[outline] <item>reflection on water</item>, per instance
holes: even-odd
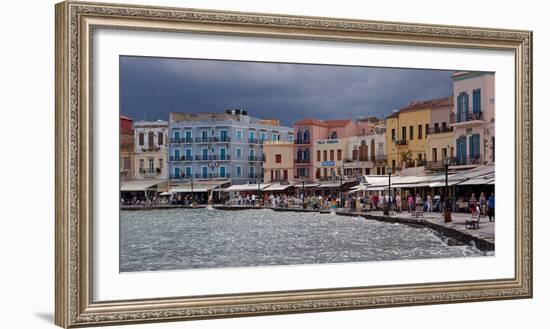
[[[316,213],[275,212],[271,210],[248,210],[232,211],[197,209],[165,209],[140,211],[122,211],[120,227],[120,268],[122,272],[253,266],[376,261],[411,259],[484,256],[482,252],[470,246],[448,246],[429,229],[367,220],[357,217],[334,216]]]

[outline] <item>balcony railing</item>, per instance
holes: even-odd
[[[225,175],[221,175],[218,173],[209,173],[205,175],[201,173],[196,173],[194,176],[195,179],[211,179],[226,178],[230,178],[230,173],[225,173]]]
[[[265,157],[263,155],[261,156],[248,156],[248,161],[265,161]]]
[[[483,120],[483,112],[460,112],[456,113],[452,112],[450,116],[450,123],[454,124],[455,123],[459,123],[472,121]]]
[[[445,166],[442,159],[438,161],[430,161],[426,162],[426,169],[431,170],[440,170],[445,169]],[[449,165],[451,166],[456,165],[457,162],[455,157],[450,157],[449,160]]]
[[[294,159],[294,163],[299,164],[307,164],[311,163],[311,159]]]
[[[216,161],[214,160],[226,161],[230,160],[230,155],[222,155],[224,156],[218,155],[206,155],[208,156],[200,155],[196,155],[195,158],[195,160],[200,161]]]
[[[170,143],[176,144],[181,143],[188,144],[193,143],[193,139],[191,138],[170,138]]]
[[[213,138],[211,137],[196,137],[195,139],[195,143],[211,143],[213,142]]]
[[[477,156],[469,157],[458,157],[457,156],[455,165],[477,165],[482,163],[481,158],[478,154]]]
[[[218,143],[227,143],[231,141],[231,138],[227,136],[222,136],[224,137],[213,137],[212,140],[213,142]]]
[[[398,145],[407,145],[407,140],[405,139],[396,140],[398,139],[394,140],[395,144]]]
[[[429,128],[427,133],[428,135],[435,134],[445,133],[449,132],[453,132],[453,127],[449,127],[445,126],[446,127],[431,127]]]
[[[259,143],[259,139],[255,138],[248,138],[248,143],[251,144],[257,144]]]
[[[193,157],[191,156],[188,157],[184,156],[170,156],[170,161],[192,161],[193,159]]]
[[[170,175],[170,179],[174,180],[181,179],[192,179],[193,177],[193,175],[188,175],[182,174],[178,175],[172,174]]]
[[[294,140],[295,145],[296,144],[300,144],[304,145],[305,144],[310,144],[310,139],[298,139]]]
[[[249,173],[248,176],[249,179],[259,179],[263,180],[264,176],[263,174]]]

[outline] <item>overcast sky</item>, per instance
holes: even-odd
[[[120,60],[121,113],[137,120],[167,120],[169,111],[197,113],[202,112],[223,112],[227,109],[238,108],[248,111],[250,115],[261,118],[277,118],[286,126],[307,116],[321,119],[354,118],[369,116],[383,117],[413,101],[450,96],[452,92],[452,71],[378,68],[325,65],[291,64],[161,58],[122,56]]]

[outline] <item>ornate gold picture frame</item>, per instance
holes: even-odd
[[[56,266],[55,323],[61,327],[167,321],[341,310],[525,298],[531,298],[533,289],[532,265],[532,32],[526,31],[355,20],[230,12],[65,1],[56,5],[56,145],[56,203],[55,250]],[[248,37],[361,43],[511,51],[515,57],[515,180],[516,212],[507,219],[514,222],[515,260],[513,278],[504,279],[367,286],[268,292],[240,293],[131,300],[93,301],[93,265],[92,231],[94,223],[93,210],[93,103],[92,62],[93,32],[99,29],[187,33]]]

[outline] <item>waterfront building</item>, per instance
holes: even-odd
[[[228,110],[224,113],[201,113],[195,114],[174,112],[170,113],[169,124],[170,143],[169,150],[169,167],[171,184],[196,180],[230,180],[232,184],[241,184],[263,180],[264,173],[263,162],[263,143],[269,141],[283,141],[294,142],[294,134],[292,128],[281,126],[278,120],[262,119],[249,116],[247,111],[236,110]]]
[[[168,121],[159,120],[157,121],[138,121],[133,123],[134,131],[134,136],[135,168],[134,179],[139,180],[164,180],[168,179],[168,168],[167,163],[168,149],[167,145],[168,127]]]
[[[454,128],[454,142],[455,148],[456,164],[466,167],[494,163],[495,158],[494,147],[495,143],[494,124],[495,89],[494,73],[486,72],[457,72],[453,75],[454,107],[450,117],[450,126]]]
[[[333,139],[318,139],[313,142],[313,154],[314,158],[313,165],[316,180],[333,180],[338,177],[342,177],[344,172],[344,160],[348,142],[348,138],[337,138]]]
[[[132,180],[134,176],[134,141],[133,120],[126,116],[120,115],[120,130],[119,155],[120,179],[122,182]]]
[[[357,135],[357,125],[351,120],[323,120],[307,118],[294,123],[295,145],[294,161],[295,165],[294,171],[295,175],[295,179],[313,181],[315,178],[315,171],[312,159],[312,154],[315,141],[325,139],[340,139]]]
[[[452,101],[450,97],[414,102],[410,103],[409,105],[393,113],[386,118],[386,150],[388,165],[399,170],[407,168],[424,166],[426,163],[428,148],[427,142],[428,132],[430,128],[435,126],[435,122],[438,120],[437,111],[443,110],[447,110]]]
[[[344,175],[351,177],[355,177],[365,175],[385,175],[387,163],[386,148],[386,130],[384,125],[377,125],[365,135],[354,136],[347,139],[347,145],[346,156],[344,159]]]
[[[294,176],[294,143],[287,140],[288,141],[266,141],[263,145],[264,161],[263,165],[264,173],[264,183],[281,182],[288,182],[293,180]]]
[[[426,170],[439,171],[444,169],[443,159],[446,157],[450,157],[454,160],[454,129],[450,124],[450,120],[454,104],[452,96],[447,99],[447,100],[434,105],[431,114],[430,124],[427,130],[427,157]]]

